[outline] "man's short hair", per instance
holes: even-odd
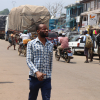
[[[36,31],[40,29],[40,26],[38,25],[43,24],[45,23],[41,23],[37,25],[36,26]]]

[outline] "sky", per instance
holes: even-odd
[[[32,5],[45,6],[46,7],[48,3],[52,4],[58,2],[62,2],[64,7],[70,4],[72,4],[76,2],[76,0],[0,0],[1,1],[0,4],[0,11],[1,11],[7,8],[10,10],[14,7],[17,7],[21,5],[27,5],[25,4]],[[63,13],[65,10],[66,9],[63,9]]]

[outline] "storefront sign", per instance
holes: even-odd
[[[97,14],[88,14],[88,25],[92,25],[93,26],[97,24]]]

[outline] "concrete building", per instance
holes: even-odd
[[[80,2],[83,4],[83,13],[81,13],[81,20],[82,18],[81,26],[80,30],[83,31],[86,29],[90,28],[93,29],[100,29],[100,0],[84,0]]]
[[[77,16],[78,18],[83,11],[83,4],[79,2],[74,3],[76,4],[69,5],[65,7],[66,11],[66,27],[70,28],[74,28],[74,26],[77,30],[77,27],[79,23],[80,22],[75,20],[77,20]]]

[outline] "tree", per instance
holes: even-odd
[[[8,15],[9,13],[9,9],[5,9],[2,11],[0,11],[0,15]]]
[[[60,15],[62,14],[63,4],[62,2],[57,2],[52,4],[50,3],[47,4],[47,8],[49,11],[51,15],[52,16],[56,17],[57,14],[61,14]]]

